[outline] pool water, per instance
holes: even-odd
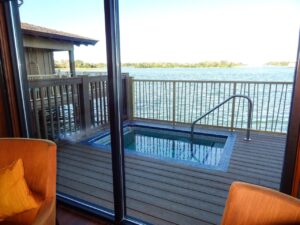
[[[184,131],[171,130],[134,126],[128,126],[124,128],[124,146],[128,153],[129,152],[156,158],[186,162],[216,168],[221,166],[224,167],[224,160],[228,159],[228,150],[227,153],[225,147],[228,136],[208,135],[195,133],[192,146],[191,145],[190,132]],[[104,147],[102,146],[110,147],[110,135],[107,133],[93,140],[93,145]]]

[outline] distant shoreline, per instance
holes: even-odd
[[[271,67],[278,68],[292,68],[295,66],[280,66],[262,65],[255,65],[251,66],[247,65],[231,67],[134,67],[126,66],[122,65],[123,68],[142,69],[223,69],[242,68],[273,68]],[[79,71],[95,71],[97,70],[102,71],[106,69],[105,65],[104,67],[93,67],[88,68],[76,67],[76,70]],[[63,71],[67,71],[70,69],[68,68],[54,68],[57,70]]]
[[[147,63],[125,63],[121,65],[124,67],[143,68],[229,68],[242,66],[246,65],[238,62],[220,61],[204,61],[206,62],[192,63],[172,63],[168,62],[158,63],[153,62]]]
[[[168,69],[177,68],[228,68],[251,67],[294,67],[296,63],[285,61],[278,61],[265,63],[264,65],[249,65],[238,62],[222,61],[203,61],[205,62],[193,63],[181,63],[159,62],[127,63],[123,63],[121,67],[146,69],[149,68],[159,68],[163,69],[164,68]],[[87,63],[79,60],[75,60],[76,69],[83,70],[88,70],[92,69],[93,70],[97,69],[106,68],[106,63]],[[68,69],[69,65],[69,61],[63,60],[61,61],[56,61],[55,64],[56,69]]]

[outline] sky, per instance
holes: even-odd
[[[294,0],[182,0],[119,0],[120,7],[120,31],[121,59],[122,63],[135,62],[165,62],[192,63],[209,60],[213,61],[224,60],[238,62],[253,65],[259,65],[271,61],[295,61],[296,57],[300,24],[300,0]],[[21,21],[81,35],[100,40],[95,46],[81,46],[75,48],[75,59],[96,63],[101,62],[106,62],[105,32],[103,0],[24,0],[24,4],[20,8]],[[68,58],[66,53],[55,55],[56,59]]]

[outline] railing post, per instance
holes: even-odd
[[[175,126],[176,122],[176,81],[173,81],[173,111],[172,115],[173,119],[173,126]]]
[[[81,84],[79,85],[80,97],[80,105],[81,117],[81,121],[82,129],[85,130],[86,130],[91,127],[91,111],[90,107],[89,90],[89,83],[88,76],[84,76],[83,75]]]
[[[248,120],[247,125],[246,138],[243,140],[249,141],[251,140],[250,135],[251,126],[252,122],[253,106],[253,102],[250,100],[249,99],[248,106]]]
[[[125,80],[126,88],[126,92],[127,100],[126,98],[127,105],[126,103],[127,109],[127,118],[128,120],[132,120],[133,118],[133,103],[134,99],[133,88],[133,77],[131,77],[128,75],[126,75]]]
[[[235,113],[235,98],[233,98],[232,101],[232,107],[231,122],[231,131],[235,130],[234,129],[234,125]],[[235,81],[233,84],[233,95],[236,95],[236,88],[237,84]]]

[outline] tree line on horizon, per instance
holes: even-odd
[[[269,62],[268,62],[264,65],[275,66],[287,66],[292,62],[286,61],[271,61]]]
[[[245,65],[241,63],[240,63],[225,61],[203,61],[205,62],[191,63],[176,63],[164,62],[160,63],[158,62],[154,62],[146,63],[148,62],[140,63],[125,63],[121,65],[125,67],[144,68],[203,68],[208,68],[212,67],[227,68],[241,66]]]
[[[104,63],[93,63],[85,62],[81,60],[75,60],[75,67],[78,68],[101,68],[106,67],[106,64]],[[61,60],[57,61],[56,59],[55,64],[55,68],[60,69],[69,68],[69,60]]]
[[[245,64],[238,62],[232,62],[223,60],[221,61],[206,61],[195,63],[182,63],[160,62],[153,62],[131,63],[126,63],[122,64],[123,67],[142,68],[230,68],[234,67],[245,66]],[[98,68],[102,68],[106,67],[106,63],[93,63],[85,62],[81,60],[76,60],[75,63],[75,67],[78,68],[89,69]],[[58,60],[60,61],[55,61],[55,68],[60,69],[70,68],[69,67],[69,61],[67,60]],[[290,62],[286,61],[272,61],[267,63],[264,65],[273,66],[288,66]]]

